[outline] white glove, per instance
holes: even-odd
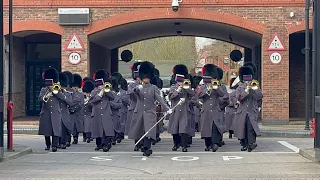
[[[261,111],[261,107],[259,107],[258,109],[259,113]]]
[[[250,89],[250,87],[248,85],[245,90],[246,93],[248,93]]]
[[[143,87],[143,85],[138,85],[138,89],[142,89]]]
[[[169,109],[167,112],[167,114],[172,114],[173,110],[172,112],[172,109]]]
[[[177,92],[181,92],[182,89],[180,85],[177,90]]]

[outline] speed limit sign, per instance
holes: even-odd
[[[276,64],[280,63],[282,58],[280,53],[275,52],[270,55],[270,59],[272,63]]]
[[[71,53],[69,56],[69,62],[72,64],[76,64],[80,63],[81,59],[81,57],[79,53]]]

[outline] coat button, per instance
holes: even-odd
[[[52,111],[51,114],[53,113]]]
[[[84,116],[86,116],[85,114]]]
[[[211,110],[210,110],[211,112],[213,111]]]
[[[210,100],[212,99],[211,97]]]
[[[52,107],[51,105],[50,107]]]
[[[181,109],[180,112],[182,111]]]
[[[101,103],[102,105],[102,102]]]
[[[51,100],[50,100],[51,102],[53,101]]]
[[[247,106],[248,108],[248,105]]]
[[[211,104],[210,104],[211,106],[213,105]]]
[[[101,109],[103,109],[102,107]]]
[[[103,116],[103,114],[100,115]]]
[[[146,93],[145,91],[144,93]]]
[[[146,106],[145,104],[144,106]]]

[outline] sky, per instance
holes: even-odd
[[[206,38],[200,37],[196,37],[196,41],[195,39],[196,44],[197,52],[200,52],[198,51],[204,47],[204,46],[212,44],[212,42],[216,41],[217,40]]]

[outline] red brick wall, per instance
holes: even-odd
[[[298,0],[293,1],[285,0],[281,1],[259,0],[244,0],[235,1],[221,0],[218,4],[215,2],[207,2],[200,0],[192,0],[181,3],[181,8],[186,7],[193,7],[193,9],[185,9],[185,13],[191,10],[201,11],[202,7],[213,12],[219,12],[231,14],[245,19],[257,21],[266,26],[266,30],[263,35],[262,44],[263,53],[262,54],[262,86],[264,94],[263,115],[263,119],[268,120],[282,119],[285,120],[289,119],[289,55],[288,51],[282,52],[282,62],[276,65],[272,64],[269,59],[269,53],[265,51],[269,44],[274,33],[278,33],[284,44],[287,48],[289,47],[287,25],[301,22],[304,18],[304,0]],[[122,14],[145,9],[151,9],[145,7],[165,7],[171,9],[171,0],[164,1],[160,0],[140,1],[136,0],[130,5],[125,0],[121,1],[90,1],[90,5],[87,1],[76,0],[71,0],[67,1],[63,0],[15,0],[14,17],[14,31],[36,29],[49,29],[50,32],[54,32],[62,35],[62,49],[64,47],[72,33],[76,32],[87,49],[79,52],[82,58],[82,62],[77,65],[71,65],[68,61],[69,52],[62,50],[62,70],[68,69],[83,75],[88,74],[88,46],[87,35],[89,31],[113,24],[115,20],[119,21],[119,19],[113,19],[113,21],[104,21],[109,23],[94,24],[97,20],[101,20],[110,17],[114,17],[118,14]],[[56,24],[57,20],[57,7],[67,7],[65,6],[74,7],[78,6],[85,7],[91,7],[91,15],[93,23],[87,27],[65,27],[63,28]],[[241,26],[250,26],[241,24],[230,15],[221,21],[232,22]],[[8,12],[6,9],[4,13],[5,18],[5,22],[8,22]],[[294,12],[295,16],[290,19],[289,12]],[[150,14],[144,16],[158,16],[150,11]],[[121,18],[135,19],[129,16],[121,16]],[[256,28],[255,25],[251,24],[252,28]],[[7,32],[7,25],[4,30]],[[282,6],[280,7],[271,7],[273,6]],[[27,6],[29,8],[22,8]]]

